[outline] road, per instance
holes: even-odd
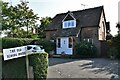
[[[94,59],[96,58],[92,59],[69,59],[53,58],[49,58],[49,62],[48,75],[48,79],[53,78],[90,78],[103,79],[118,78],[118,65],[120,66],[118,62],[118,60],[103,59],[102,57],[102,59],[100,58]]]

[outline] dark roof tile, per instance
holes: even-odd
[[[76,20],[77,20],[77,27],[81,27],[94,26],[98,26],[99,24],[100,19],[103,8],[103,6],[98,6],[100,7],[91,8],[83,10],[75,11],[73,11],[71,12]],[[64,18],[68,13],[69,12],[65,13],[57,14],[53,19],[52,23],[48,26],[46,30],[50,30],[59,29],[62,27],[62,21]]]

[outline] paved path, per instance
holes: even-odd
[[[53,58],[49,58],[49,63],[48,74],[48,78],[109,78],[109,80],[112,76],[117,77],[118,77],[118,62],[117,60],[101,59],[85,59],[79,60],[81,59],[69,59]]]

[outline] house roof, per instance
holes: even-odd
[[[98,6],[100,7],[91,8],[83,10],[73,11],[71,11],[72,14],[75,19],[76,19],[77,23],[77,27],[84,27],[95,26],[99,26],[99,25],[101,14],[103,10],[103,6]],[[68,13],[69,12],[65,13],[61,13],[56,15],[53,19],[52,23],[48,26],[46,30],[53,30],[62,28],[62,21]]]
[[[66,37],[73,36],[77,36],[77,35],[79,31],[79,29],[75,28],[69,28],[71,29],[67,29],[59,30],[56,34],[57,37]]]

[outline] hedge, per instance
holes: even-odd
[[[48,54],[49,52],[50,51],[55,50],[55,43],[48,40],[42,39],[36,39],[30,44],[34,44],[43,46],[43,47]]]
[[[96,52],[97,48],[95,46],[90,43],[86,42],[82,41],[84,42],[79,43],[75,45],[75,54],[73,54],[77,57],[82,58],[87,58],[96,57],[97,51]]]
[[[35,53],[29,56],[30,58],[30,65],[33,66],[34,76],[35,80],[38,80],[36,79],[41,80],[46,80],[47,76],[48,62],[48,53],[41,53],[43,54],[39,53]]]
[[[10,48],[22,46],[30,44],[33,40],[34,39],[22,38],[0,38],[0,40],[2,43],[2,49]]]
[[[39,45],[43,46],[44,50],[45,48],[45,51],[49,53],[49,51],[55,50],[55,44],[52,42],[48,40],[42,39],[36,39],[22,38],[0,38],[0,43],[1,41],[2,45],[0,48],[1,52],[2,50],[3,49],[10,48],[22,46],[27,45],[31,45],[29,44],[33,45],[37,44],[35,45]],[[35,42],[36,42],[36,43],[35,44]]]
[[[26,68],[26,64],[25,57],[20,57],[22,58],[13,59],[6,61],[2,61],[2,75],[3,79],[14,78],[27,78]]]
[[[9,60],[7,61],[3,61],[3,57],[1,55],[0,58],[2,57],[2,78],[5,79],[12,78],[16,79],[14,78],[19,79],[25,79],[27,78],[26,63],[26,57],[22,57],[14,59]],[[36,79],[40,79],[38,80],[42,79],[43,80],[47,78],[47,74],[48,62],[48,54],[46,53],[36,53],[29,55],[29,60],[30,64],[28,65],[33,66],[34,78]]]

